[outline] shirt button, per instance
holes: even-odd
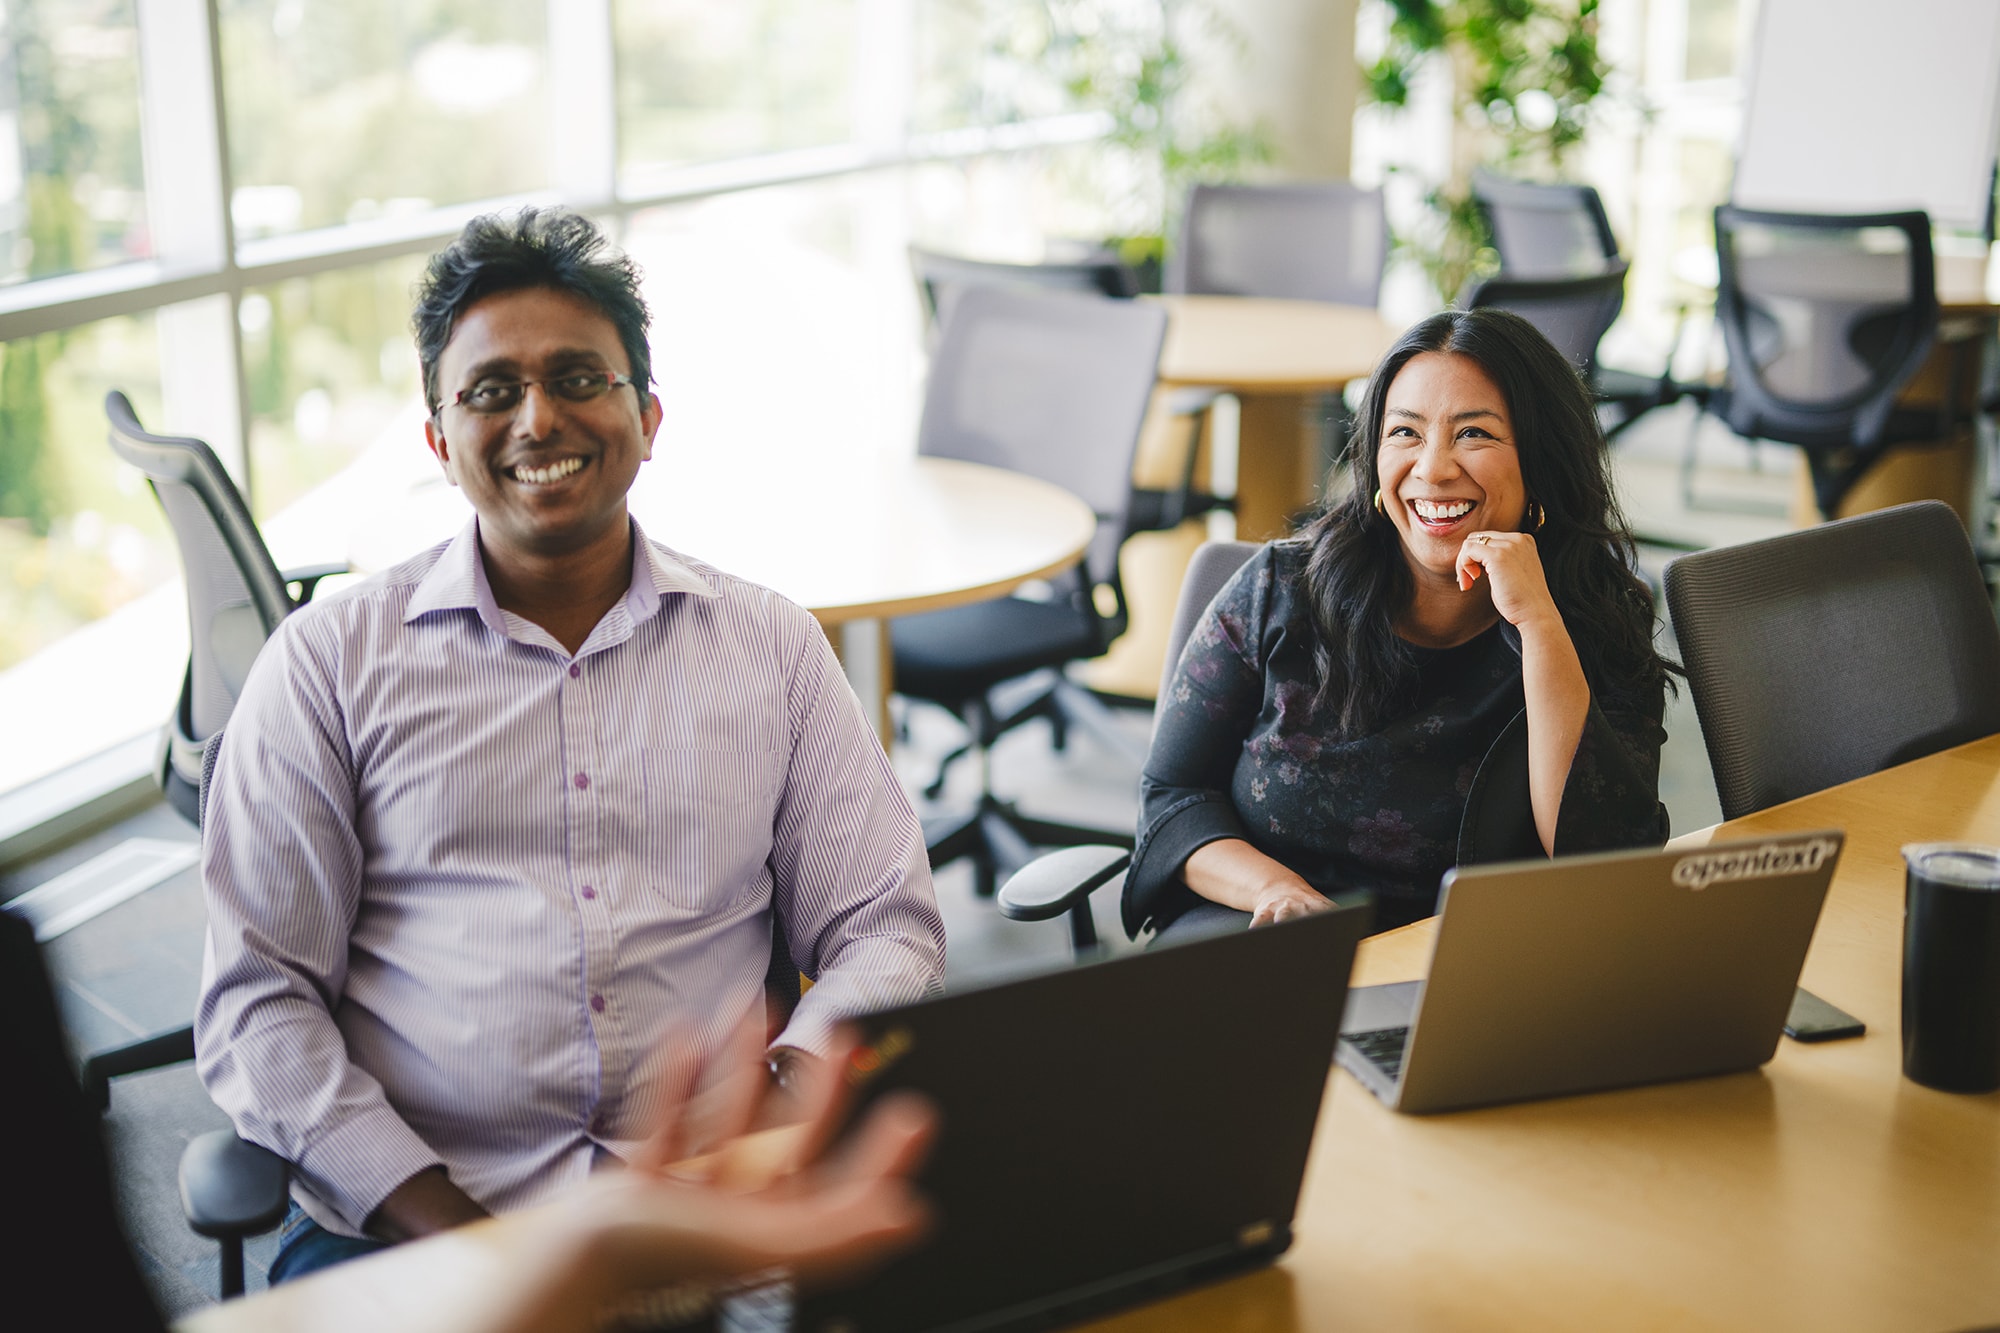
[[[590,999],[590,1005],[592,1010],[598,1013],[603,1013],[606,1007],[606,1001],[602,995],[593,995]]]
[[[589,788],[590,782],[589,778],[586,773],[580,772],[575,775],[573,780],[574,786],[580,790]]]
[[[573,663],[568,666],[568,674],[573,679],[580,678],[581,672],[580,664]]]
[[[587,900],[594,900],[597,895],[593,886],[585,885],[580,890],[582,897]]]

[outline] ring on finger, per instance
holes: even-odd
[[[1489,534],[1481,534],[1478,539],[1482,545],[1490,545],[1491,538]]]

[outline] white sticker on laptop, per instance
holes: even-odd
[[[1838,842],[1824,838],[1813,838],[1803,842],[1783,842],[1691,854],[1676,861],[1672,873],[1672,882],[1698,891],[1718,882],[1781,877],[1813,872],[1838,852]]]

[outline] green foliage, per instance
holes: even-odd
[[[1393,10],[1385,51],[1362,71],[1364,98],[1383,107],[1407,106],[1415,68],[1428,58],[1441,57],[1450,61],[1461,124],[1473,136],[1477,152],[1458,155],[1523,175],[1558,177],[1589,129],[1593,106],[1604,91],[1609,68],[1596,46],[1599,0],[1382,0]],[[1467,280],[1498,265],[1462,172],[1449,182],[1434,183],[1425,198],[1431,215],[1419,230],[1398,234],[1397,247],[1417,260],[1445,300],[1454,298]]]
[[[1233,179],[1272,158],[1271,137],[1265,125],[1242,126],[1204,92],[1203,63],[1216,57],[1242,57],[1243,38],[1210,0],[1042,0],[991,29],[987,50],[988,63],[1023,75],[1013,83],[1029,94],[1052,81],[1070,108],[1105,112],[1113,122],[1108,142],[1126,170],[1107,171],[1097,184],[1115,197],[1108,202],[1122,246],[1141,259],[1160,250],[1189,187],[1195,182]],[[998,119],[1051,110],[1016,105]]]
[[[1198,51],[1226,53],[1241,59],[1242,36],[1208,0],[1162,0],[1121,13],[1101,0],[1047,0],[1051,26],[1050,55],[1076,105],[1108,112],[1113,122],[1112,141],[1144,166],[1134,216],[1147,224],[1133,229],[1140,236],[1167,236],[1190,186],[1196,182],[1234,179],[1273,156],[1269,133],[1262,125],[1246,127],[1231,122],[1213,103],[1200,97]]]

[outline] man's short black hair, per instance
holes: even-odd
[[[454,242],[433,256],[418,287],[412,322],[418,349],[427,405],[434,415],[442,406],[436,367],[460,317],[477,301],[495,293],[528,288],[546,288],[573,294],[599,309],[616,329],[628,357],[633,380],[643,391],[652,385],[647,332],[651,317],[639,290],[639,273],[628,257],[613,251],[603,234],[589,219],[564,209],[528,207],[512,215],[488,214],[472,219]]]

